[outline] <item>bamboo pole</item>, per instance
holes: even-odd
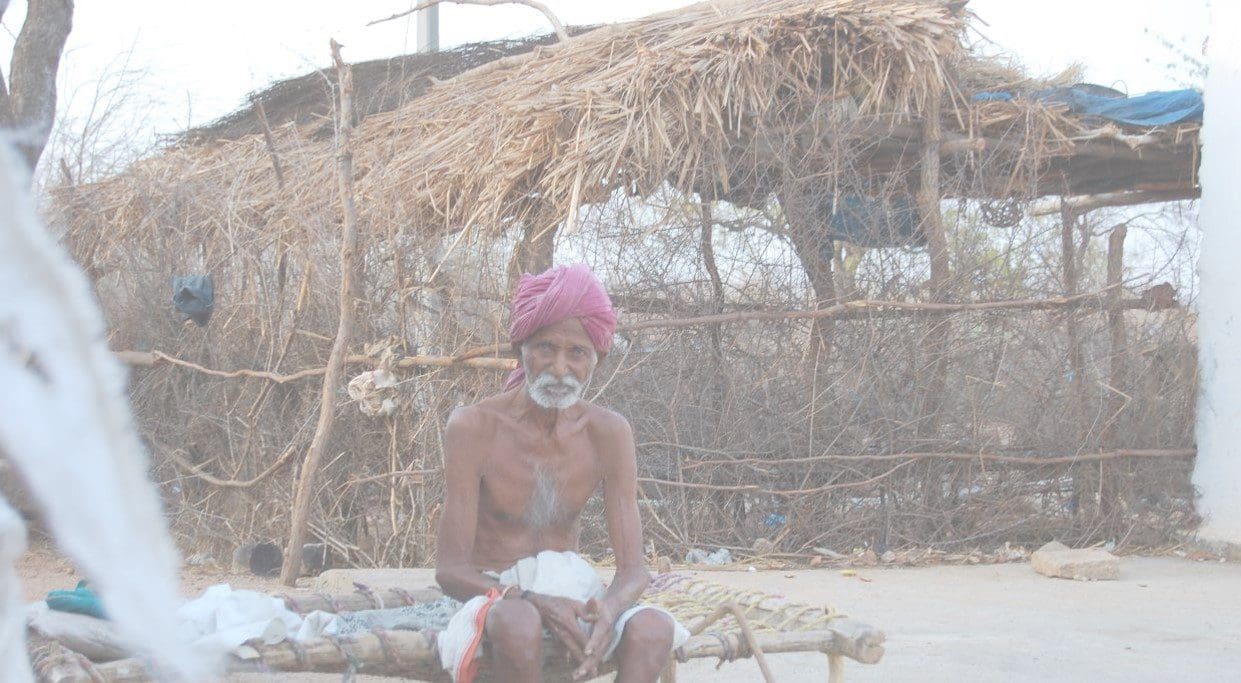
[[[341,266],[340,311],[337,331],[324,374],[318,422],[299,478],[291,517],[290,534],[281,574],[281,581],[286,585],[293,585],[300,574],[303,545],[320,462],[331,438],[335,417],[336,394],[342,381],[348,346],[355,320],[355,292],[359,291],[357,279],[358,226],[352,179],[352,78],[350,69],[341,58],[339,45],[334,39],[330,42],[333,60],[339,73],[340,103],[337,144],[339,187],[343,208],[343,220],[340,257]]]

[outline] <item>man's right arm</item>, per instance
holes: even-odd
[[[438,532],[437,545],[436,580],[446,594],[458,600],[467,600],[498,585],[497,581],[478,572],[471,562],[477,527],[481,470],[482,451],[478,446],[480,426],[476,407],[456,410],[449,419],[444,434],[445,499]]]

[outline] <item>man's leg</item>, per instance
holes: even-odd
[[[501,599],[493,605],[487,616],[485,632],[491,667],[496,680],[517,683],[537,683],[543,680],[542,666],[543,660],[543,631],[541,618],[536,608],[526,600],[514,599]]]
[[[667,664],[673,641],[674,627],[671,617],[655,609],[645,609],[635,614],[625,625],[616,654],[619,672],[615,683],[654,683]]]

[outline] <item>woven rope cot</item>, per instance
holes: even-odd
[[[740,590],[678,574],[658,575],[642,599],[644,603],[666,608],[694,634],[676,653],[662,680],[675,681],[677,662],[714,657],[722,663],[753,657],[770,681],[765,655],[796,652],[820,652],[827,657],[827,681],[842,681],[845,657],[866,664],[875,664],[883,657],[885,633],[828,608],[799,604],[762,591]],[[428,681],[450,681],[440,666],[435,632],[374,630],[368,633],[267,645],[252,641],[235,650],[227,664],[228,673],[314,672],[339,674],[356,673]],[[157,679],[138,657],[98,664],[54,641],[32,643],[31,656],[40,681],[47,683],[143,683]],[[280,596],[291,610],[302,613],[320,610],[339,612],[405,606],[440,598],[439,591],[371,590],[359,585],[359,591],[346,595],[300,592]],[[545,650],[545,668],[548,680],[568,680],[573,666],[557,644]],[[480,681],[493,679],[485,664],[480,671]],[[601,675],[615,670],[610,662],[601,669]]]

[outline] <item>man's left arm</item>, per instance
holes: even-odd
[[[612,636],[614,623],[621,613],[634,605],[649,584],[650,575],[645,565],[640,516],[637,501],[636,454],[632,430],[627,421],[618,414],[608,412],[599,449],[604,458],[603,496],[609,537],[616,560],[616,574],[603,599],[589,603],[595,623],[585,651],[586,658],[574,677],[591,673],[597,667]]]

